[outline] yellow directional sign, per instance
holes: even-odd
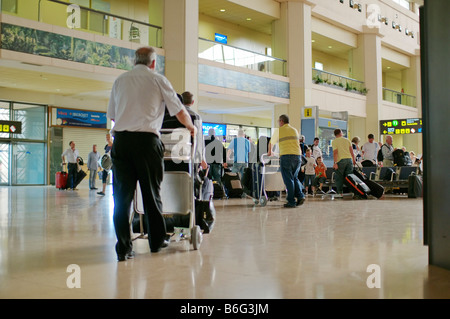
[[[304,111],[304,118],[308,118],[312,117],[313,111],[312,113],[312,108],[305,108]]]
[[[384,120],[380,121],[380,131],[382,135],[391,134],[393,135],[398,134],[415,134],[423,132],[422,123],[422,119],[396,119],[392,120]]]

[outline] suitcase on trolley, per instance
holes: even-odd
[[[348,174],[345,178],[344,180],[346,185],[350,188],[351,192],[358,198],[367,199],[368,195],[369,193],[370,195],[370,190],[368,186],[359,178],[354,174]]]
[[[243,193],[244,193],[239,173],[225,172],[225,173],[222,180],[225,187],[227,196],[230,198],[238,198],[242,197]]]
[[[67,188],[67,181],[68,173],[63,171],[61,171],[56,173],[55,184],[56,188],[61,190]]]

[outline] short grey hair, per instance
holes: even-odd
[[[135,65],[141,64],[146,65],[151,65],[154,60],[156,60],[157,55],[155,50],[153,47],[147,46],[146,47],[142,47],[136,50],[135,55]]]

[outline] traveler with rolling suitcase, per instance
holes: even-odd
[[[344,182],[346,176],[353,173],[353,167],[356,163],[356,161],[351,142],[347,138],[343,137],[343,133],[341,129],[337,129],[333,132],[336,138],[332,141],[334,163],[333,167],[336,171],[336,186],[338,194],[342,195]]]
[[[76,178],[78,170],[79,153],[77,149],[75,149],[75,142],[71,141],[70,140],[69,146],[70,146],[61,156],[63,165],[65,165],[66,164],[65,159],[66,156],[68,164],[67,168],[68,172],[67,181],[67,188],[74,190],[76,189]]]

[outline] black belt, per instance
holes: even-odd
[[[148,132],[132,131],[118,131],[113,134],[117,137],[118,136],[126,137],[127,136],[140,136],[144,137],[146,136],[155,137],[159,138],[160,137],[156,134],[152,132]]]

